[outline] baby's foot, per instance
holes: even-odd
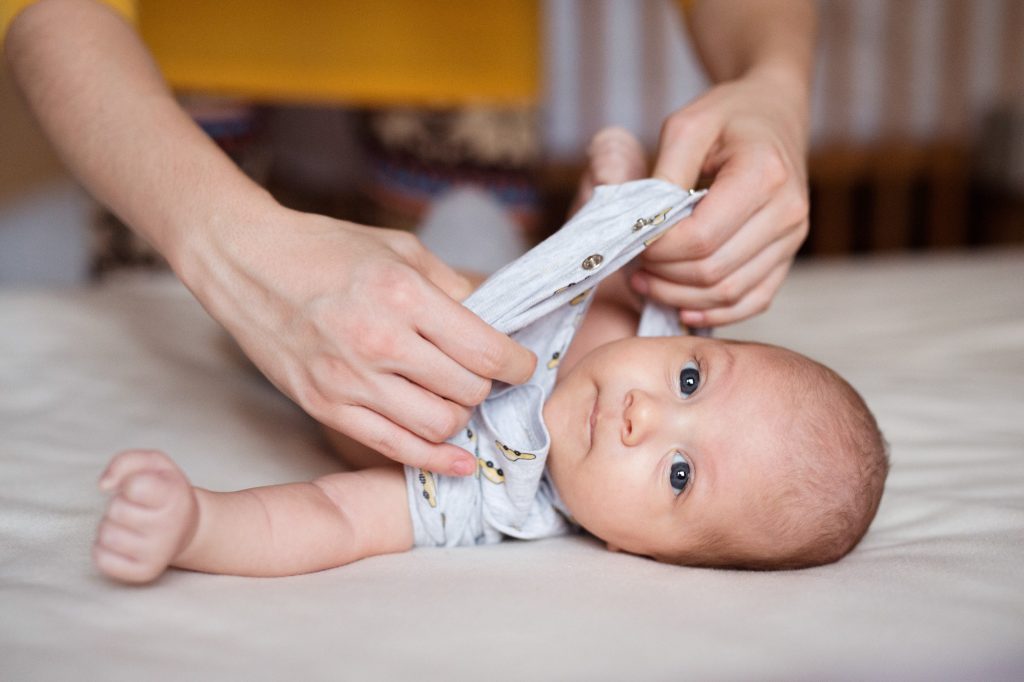
[[[93,548],[93,561],[103,573],[115,579],[132,583],[144,583],[156,579],[188,544],[194,534],[198,519],[198,506],[193,489],[185,475],[167,455],[157,451],[132,450],[120,453],[113,458],[99,481],[101,491],[114,493],[99,526]]]
[[[617,184],[645,177],[647,173],[647,165],[643,146],[635,136],[626,129],[616,126],[603,128],[593,138],[587,150],[592,174],[595,184]]]
[[[588,165],[579,185],[570,213],[575,213],[588,201],[597,185],[617,184],[646,177],[647,171],[647,164],[643,146],[633,134],[620,127],[609,127],[601,130],[593,138],[588,148]]]

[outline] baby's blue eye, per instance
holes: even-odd
[[[695,363],[689,362],[682,370],[680,374],[680,391],[683,397],[688,397],[694,393],[699,387],[700,383],[700,373],[699,369]]]
[[[681,453],[675,451],[670,468],[670,485],[672,486],[674,494],[678,496],[688,486],[692,476],[691,465]]]

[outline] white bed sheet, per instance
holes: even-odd
[[[308,421],[290,403],[234,362],[220,331],[182,287],[169,280],[126,279],[89,291],[0,291],[0,679],[479,679],[1021,679],[1024,667],[1024,251],[798,264],[769,314],[730,330],[730,335],[784,344],[831,364],[864,393],[892,445],[893,469],[877,520],[859,549],[838,564],[799,572],[755,573],[678,568],[608,551],[584,537],[476,548],[424,550],[372,559],[331,571],[285,579],[248,579],[171,571],[155,585],[135,589],[104,581],[89,564],[89,545],[104,502],[93,483],[112,452],[129,447],[161,447],[176,457],[196,484],[221,489],[304,479],[336,468]]]

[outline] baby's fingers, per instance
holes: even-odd
[[[144,470],[155,470],[174,471],[176,467],[171,459],[162,452],[154,450],[128,450],[120,453],[113,458],[101,476],[98,483],[99,489],[103,492],[111,492],[118,489],[125,478],[134,473]]]

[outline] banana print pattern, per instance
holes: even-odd
[[[557,368],[560,363],[561,359],[561,352],[556,350],[546,364],[547,369],[551,370]]]
[[[422,494],[432,508],[437,508],[436,484],[432,473],[420,469],[418,476],[419,481],[422,487]]]
[[[578,305],[584,301],[593,290],[593,288],[584,291],[579,294],[573,298],[569,301],[569,305],[574,306]]]
[[[496,439],[495,444],[501,454],[510,461],[525,460],[532,460],[536,459],[536,455],[532,453],[518,451],[508,447]]]
[[[504,470],[495,466],[494,462],[478,457],[478,471],[488,480],[496,484],[501,484],[505,482]]]

